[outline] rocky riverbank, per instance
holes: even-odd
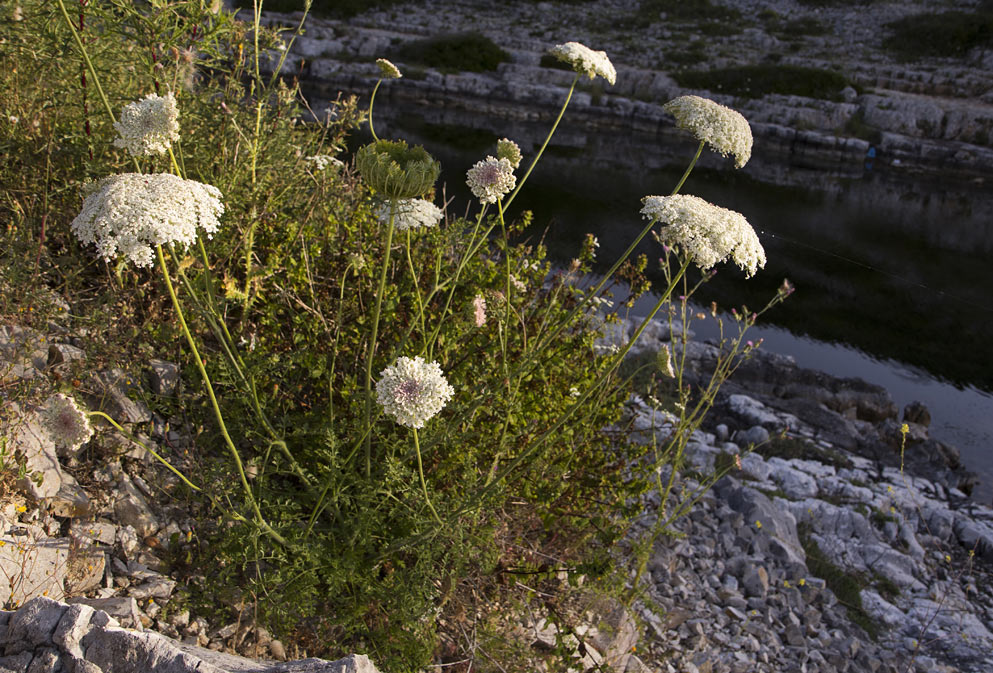
[[[719,21],[708,15],[695,18],[646,15],[639,1],[482,3],[474,0],[424,0],[366,12],[346,21],[309,17],[305,34],[297,39],[287,60],[287,72],[296,73],[312,96],[333,100],[339,91],[368,94],[379,75],[373,59],[393,56],[400,46],[432,36],[473,31],[485,35],[506,50],[512,59],[490,73],[452,72],[397,61],[408,77],[379,91],[380,100],[406,106],[420,105],[517,120],[552,119],[573,76],[541,60],[549,46],[575,39],[608,53],[618,70],[616,86],[583,82],[571,105],[570,122],[590,130],[665,136],[672,132],[672,121],[660,106],[680,94],[693,93],[713,98],[745,113],[765,150],[788,155],[797,163],[861,168],[868,155],[876,165],[890,170],[966,175],[986,180],[993,165],[993,67],[993,52],[979,47],[961,58],[921,58],[906,63],[883,47],[891,22],[920,13],[950,10],[975,11],[973,2],[876,2],[857,7],[844,3],[801,3],[790,0],[759,0],[726,4],[742,14],[741,20]],[[850,84],[821,98],[774,93],[758,96],[730,95],[718,89],[686,89],[674,79],[683,68],[711,70],[748,64],[809,68],[842,74]],[[300,15],[269,14],[268,21],[294,27]]]
[[[993,672],[993,511],[966,498],[971,478],[956,462],[954,449],[927,438],[928,412],[917,404],[904,410],[902,419],[886,391],[856,379],[841,379],[799,367],[792,359],[757,351],[726,387],[706,427],[695,434],[676,489],[690,494],[718,468],[731,470],[674,527],[681,537],[662,537],[655,546],[638,585],[642,598],[631,610],[608,609],[588,616],[579,658],[584,666],[600,662],[617,671],[803,671],[826,673],[873,671]],[[21,390],[20,404],[4,400],[4,434],[10,454],[24,460],[25,470],[0,512],[0,565],[9,581],[0,585],[0,601],[15,613],[0,613],[0,666],[7,670],[132,671],[121,662],[173,661],[164,671],[230,671],[373,670],[370,663],[264,663],[307,656],[295,643],[282,643],[253,621],[252,608],[234,592],[218,599],[226,607],[211,619],[191,612],[187,591],[203,578],[195,572],[172,575],[168,562],[194,546],[202,523],[176,495],[178,480],[141,447],[106,425],[79,453],[59,452],[39,429],[32,401],[57,379],[76,380],[82,400],[112,416],[151,449],[166,452],[189,472],[190,431],[180,418],[159,416],[177,390],[178,368],[161,360],[91,372],[86,334],[55,318],[41,331],[8,324],[0,329],[2,391]],[[637,439],[664,441],[672,427],[668,415],[639,398],[631,398],[628,418]],[[557,641],[553,627],[533,614],[512,629],[538,651]],[[691,341],[687,347],[689,380],[705,376],[717,353],[715,345]],[[668,328],[658,323],[634,353],[649,354],[668,337]],[[654,495],[635,530],[654,525],[658,499]],[[248,654],[262,663],[209,658],[219,652]],[[623,322],[610,339],[622,343],[632,326]],[[902,421],[908,425],[901,469]]]
[[[692,671],[816,671],[822,673],[874,671],[993,671],[993,511],[967,499],[973,477],[959,466],[955,449],[927,437],[929,414],[921,404],[907,405],[900,424],[896,407],[886,390],[857,379],[842,379],[798,366],[794,359],[757,350],[735,373],[701,431],[696,432],[687,449],[688,467],[677,482],[677,492],[694,493],[716,470],[729,470],[675,526],[679,539],[664,538],[654,548],[642,586],[648,598],[639,609],[648,627],[642,637],[648,655],[663,655],[645,670]],[[635,397],[630,402],[630,420],[644,441],[665,442],[672,430],[672,416]],[[709,377],[719,351],[716,344],[688,343],[686,380],[697,385]],[[633,351],[651,354],[668,339],[668,328],[659,325]],[[623,322],[611,334],[608,343],[623,344],[634,324]],[[639,527],[654,526],[656,513],[649,507]]]

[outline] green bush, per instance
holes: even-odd
[[[488,38],[478,33],[463,33],[444,35],[405,43],[391,53],[390,57],[401,62],[436,68],[443,71],[454,72],[484,72],[496,70],[499,64],[510,60],[510,55]]]
[[[480,600],[499,601],[502,590],[496,567],[517,565],[525,550],[546,548],[580,567],[593,540],[603,549],[623,533],[625,513],[644,484],[625,475],[619,444],[599,430],[617,420],[626,393],[608,377],[570,423],[559,424],[575,403],[573,392],[603,377],[606,358],[594,354],[588,313],[571,313],[579,296],[565,281],[544,288],[545,249],[512,241],[528,222],[507,223],[507,236],[484,237],[498,222],[458,219],[398,240],[410,255],[394,255],[389,265],[375,373],[400,355],[430,349],[458,394],[420,435],[427,492],[449,525],[436,525],[422,495],[410,431],[382,418],[375,423],[368,464],[360,430],[366,405],[362,389],[371,306],[385,249],[377,200],[352,170],[314,169],[307,156],[335,153],[360,120],[355,99],[338,99],[331,122],[304,125],[299,91],[253,72],[251,28],[224,13],[213,15],[196,0],[145,12],[90,7],[85,14],[85,45],[113,113],[152,90],[175,90],[181,112],[182,142],[176,146],[177,161],[192,177],[219,187],[226,207],[221,229],[205,246],[209,269],[194,246],[170,265],[230,433],[251,477],[252,494],[269,525],[287,544],[277,544],[250,518],[231,518],[250,511],[206,397],[189,393],[177,406],[198,432],[191,457],[167,453],[199,485],[211,485],[208,497],[179,493],[199,514],[199,547],[175,554],[175,571],[207,579],[191,598],[199,611],[222,610],[213,598],[236,589],[271,631],[319,656],[367,651],[384,671],[412,671],[431,661],[438,643],[438,611],[475,609]],[[0,57],[0,176],[5,187],[0,216],[9,225],[0,249],[6,279],[54,285],[87,315],[78,319],[102,339],[89,350],[120,363],[157,354],[183,363],[187,392],[203,389],[156,272],[99,260],[69,233],[84,181],[136,169],[133,160],[110,142],[115,135],[92,75],[81,81],[82,59],[56,3],[25,1],[20,22],[1,14],[6,38]],[[509,369],[548,325],[566,319],[567,329],[507,387]],[[467,308],[478,294],[490,303],[488,324],[477,328]],[[169,157],[140,158],[143,172],[171,171]],[[507,295],[508,271],[528,289]],[[263,29],[259,46],[273,51],[276,36]],[[412,299],[419,291],[426,304],[421,319]],[[197,36],[194,55],[186,55],[191,33]]]
[[[667,21],[700,21],[705,20],[735,22],[741,19],[742,15],[740,11],[733,7],[715,3],[710,0],[641,0],[639,7],[639,16],[645,18],[650,23],[658,21],[661,13],[665,13]]]
[[[922,57],[962,57],[974,48],[993,44],[993,11],[979,10],[973,12],[953,11],[938,13],[925,13],[909,16],[885,25],[891,34],[884,39],[883,46],[906,59],[913,60]]]
[[[710,70],[689,70],[676,72],[672,75],[680,86],[692,89],[702,89],[750,98],[760,98],[768,94],[793,95],[832,100],[841,100],[841,89],[851,84],[846,77],[838,72],[808,67],[774,64],[762,64]]]

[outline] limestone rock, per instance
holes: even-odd
[[[48,354],[44,335],[29,328],[13,325],[2,325],[0,329],[0,381],[4,383],[21,379],[32,379],[40,375],[47,365],[48,359]]]
[[[153,359],[149,361],[150,372],[149,381],[152,392],[157,395],[170,396],[174,394],[179,382],[179,366],[173,363],[159,359]]]
[[[15,612],[0,612],[0,671],[6,669],[27,673],[53,673],[57,671],[84,673],[379,673],[371,661],[364,655],[354,655],[332,662],[314,659],[272,664],[180,644],[169,638],[153,632],[135,632],[121,628],[105,613],[81,603],[66,605],[43,597],[31,601]]]
[[[8,450],[23,457],[27,474],[17,482],[19,488],[37,501],[55,496],[62,486],[63,474],[54,443],[42,425],[38,416],[34,413],[18,417],[19,411],[15,406],[14,411],[15,420],[10,427],[4,429],[3,433],[11,437]]]
[[[144,497],[138,490],[126,474],[122,474],[118,482],[120,496],[114,504],[114,510],[117,522],[124,526],[132,526],[142,538],[155,534],[159,527],[159,523],[146,502]]]
[[[94,391],[90,398],[92,407],[103,411],[122,424],[131,424],[149,422],[152,417],[150,410],[143,402],[131,399],[127,394],[131,391],[136,391],[140,390],[131,377],[122,370],[114,368],[96,373],[89,378],[87,383],[90,390]]]
[[[62,538],[33,540],[27,536],[19,536],[1,535],[0,540],[0,572],[5,581],[0,581],[0,604],[15,604],[20,605],[33,598],[43,596],[61,600],[64,595],[64,582],[68,568],[67,564],[72,542],[67,538]]]

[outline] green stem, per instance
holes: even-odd
[[[432,513],[434,518],[439,525],[444,525],[431,502],[428,494],[425,480],[423,470],[421,454],[419,446],[418,434],[416,428],[412,428],[416,455],[417,459],[420,481],[425,500]]]
[[[654,308],[644,319],[624,349],[615,356],[614,360],[587,391],[568,409],[558,421],[544,432],[505,467],[499,475],[485,485],[457,515],[469,512],[504,479],[522,463],[539,450],[548,438],[566,423],[575,411],[579,409],[600,387],[617,368],[664,303],[668,301],[673,289],[688,267],[691,260],[687,259],[680,271],[660,297]]]
[[[502,356],[502,366],[504,377],[508,379],[507,342],[507,333],[509,335],[511,311],[511,271],[510,248],[505,224],[502,200],[498,199],[497,203],[499,220],[504,246],[505,268],[505,286],[504,319],[502,328],[498,330]]]
[[[561,322],[549,332],[544,343],[539,343],[533,352],[542,352],[544,346],[548,341],[557,337],[567,325],[571,324],[575,318],[599,293],[605,285],[613,279],[614,275],[621,266],[631,255],[639,244],[655,225],[658,220],[652,219],[643,229],[597,284],[588,292]],[[701,142],[693,158],[670,196],[677,194],[690,174],[701,154],[704,144]]]
[[[412,262],[411,249],[411,235],[409,227],[406,231],[406,257],[414,289],[414,294],[417,304],[422,339],[426,337],[426,324],[424,314],[424,303],[422,300],[417,279],[418,275]]]
[[[257,522],[271,538],[281,545],[286,546],[288,542],[273,529],[263,518],[248,482],[240,456],[228,432],[209,377],[194,340],[185,320],[183,312],[172,284],[161,245],[157,245],[156,249],[159,263],[166,286],[179,320],[183,332],[191,351],[199,372],[204,382],[218,425],[227,447],[236,465],[243,489],[256,517]]]
[[[435,328],[427,342],[428,346],[428,360],[433,359],[433,349],[450,307],[451,302],[458,287],[458,281],[469,259],[475,256],[483,242],[487,241],[495,223],[490,225],[477,240],[477,234],[482,223],[485,211],[485,207],[480,213],[466,249],[466,253],[460,260],[454,275],[440,284],[436,289],[443,287],[447,284],[451,284],[447,295],[444,306],[437,319]],[[433,297],[434,292],[427,298],[426,303],[430,303]]]
[[[576,85],[579,79],[579,74],[577,73],[571,85],[566,98],[543,144],[532,161],[529,167],[504,205],[504,208],[509,208],[512,202],[521,189],[535,167],[549,143],[561,120],[573,94]]]
[[[188,480],[182,473],[159,454],[135,437],[121,426],[111,417],[104,412],[96,411],[89,411],[86,415],[100,417],[108,421],[113,427],[124,435],[130,441],[139,445],[151,454],[155,458],[176,475],[187,485],[195,491],[201,491],[201,489]]]
[[[381,77],[377,82],[371,95],[369,107],[369,128],[375,142],[380,141],[374,130],[373,117],[373,110],[376,94],[383,80]]]
[[[366,358],[365,390],[366,402],[365,425],[366,429],[365,454],[365,470],[367,479],[371,474],[371,422],[373,404],[372,387],[372,375],[373,365],[376,349],[381,308],[389,266],[396,213],[396,203],[391,200],[390,213],[385,246],[385,253],[376,296],[376,300],[369,340],[367,347]]]
[[[103,89],[96,71],[85,47],[84,43],[66,9],[63,0],[57,0],[60,9],[79,49],[106,111],[113,124],[117,121],[108,99]],[[134,164],[137,172],[141,173],[140,165],[135,157],[131,156],[132,160]]]
[[[693,158],[676,186],[671,193],[670,196],[677,195],[689,176],[702,153],[704,146],[704,142],[701,141]]]

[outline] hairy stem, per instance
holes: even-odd
[[[371,428],[373,403],[372,388],[372,379],[373,363],[376,351],[380,314],[390,259],[396,212],[396,202],[391,202],[384,257],[380,276],[369,339],[366,354],[365,392],[366,400],[366,409],[364,423],[366,429],[365,452],[365,471],[367,479],[371,474]]]
[[[228,432],[213,389],[211,382],[192,335],[188,327],[177,296],[173,287],[161,245],[157,245],[156,249],[159,263],[166,286],[176,312],[179,322],[207,391],[218,425],[227,447],[236,465],[243,490],[255,515],[257,524],[274,540],[281,545],[286,546],[288,542],[264,520],[255,498],[248,483],[246,474],[239,453]]]

